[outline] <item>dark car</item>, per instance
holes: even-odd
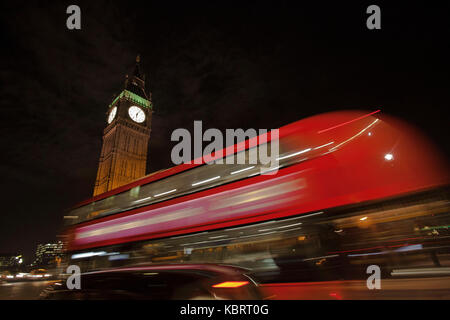
[[[160,265],[138,266],[97,271],[81,274],[81,289],[68,289],[65,281],[60,281],[53,284],[41,293],[41,299],[60,300],[112,300],[116,299],[123,300],[133,299],[144,300],[174,300],[197,299],[201,300],[214,299],[229,299],[236,300],[243,299],[248,300],[261,299],[257,284],[246,274],[248,270],[232,266],[209,264],[176,264],[172,265]]]

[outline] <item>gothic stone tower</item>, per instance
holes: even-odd
[[[126,76],[125,85],[123,90],[112,102],[109,106],[106,119],[107,125],[103,134],[103,141],[98,170],[94,190],[94,196],[98,195],[121,186],[145,175],[148,143],[151,130],[152,111],[151,92],[148,97],[145,91],[145,77],[140,70],[140,57],[137,55],[135,68],[132,77]]]

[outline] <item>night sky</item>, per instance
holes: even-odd
[[[2,117],[0,139],[1,152],[0,173],[1,183],[0,252],[23,252],[28,264],[37,244],[54,240],[61,229],[64,210],[92,195],[100,152],[102,132],[106,124],[106,110],[114,95],[121,92],[125,74],[132,72],[137,54],[141,54],[141,66],[147,77],[147,90],[152,90],[154,109],[147,173],[170,167],[171,132],[178,127],[192,129],[194,120],[203,120],[203,128],[274,128],[321,112],[349,109],[381,110],[413,123],[429,136],[449,155],[449,74],[450,5],[395,1],[396,6],[373,2],[356,4],[345,1],[321,2],[314,6],[291,1],[247,1],[243,3],[230,1],[166,1],[158,3],[126,1],[17,1],[3,1],[0,6],[1,60],[0,108]],[[382,30],[366,29],[366,7],[371,4],[379,4],[382,12]],[[71,4],[79,5],[82,12],[82,30],[66,29],[66,7]]]

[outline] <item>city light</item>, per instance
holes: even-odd
[[[281,160],[296,156],[310,151],[311,149],[312,148],[309,148],[302,150],[285,156],[279,157],[275,160]]]
[[[314,148],[313,150],[317,150],[332,144],[335,142],[333,141],[328,143]]]
[[[172,190],[158,194],[154,195],[154,197],[157,197],[169,194],[174,192],[178,190],[176,189],[172,189]]]
[[[197,182],[192,184],[192,186],[196,186],[202,184],[216,180],[220,178],[220,176],[217,176],[215,177],[201,181]]]
[[[232,175],[240,173],[245,171],[250,170],[256,167],[254,166],[250,166],[252,167],[248,167],[240,170],[234,171],[230,173]]]
[[[212,287],[217,288],[234,288],[241,287],[248,284],[248,281],[226,281],[212,286]]]

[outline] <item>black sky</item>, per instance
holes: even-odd
[[[178,1],[151,2],[119,1],[7,1],[0,4],[1,60],[0,106],[2,117],[0,136],[1,158],[0,169],[1,185],[0,252],[24,252],[30,259],[37,243],[54,240],[61,227],[63,210],[92,195],[107,107],[113,95],[121,90],[125,74],[132,71],[136,54],[140,53],[155,107],[149,151],[148,172],[170,167],[171,133],[176,127],[192,128],[194,120],[203,120],[205,128],[274,128],[317,113],[347,109],[381,110],[405,119],[419,127],[449,154],[449,25],[450,5],[411,2],[379,3],[382,11],[382,29],[373,31],[366,29],[366,7],[374,3],[321,2],[316,5],[300,4],[296,1],[248,1],[244,2]],[[72,32],[66,28],[66,7],[77,3],[82,9],[82,30]]]

